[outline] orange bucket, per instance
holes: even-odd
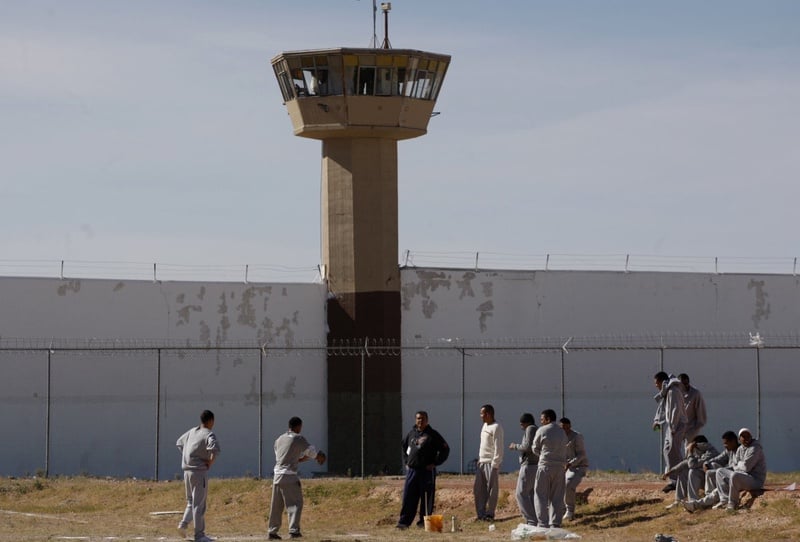
[[[442,532],[443,528],[443,515],[431,515],[427,516],[424,516],[424,527],[425,531],[430,532]]]

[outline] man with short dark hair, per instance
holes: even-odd
[[[480,415],[483,425],[481,430],[479,452],[473,490],[476,511],[478,520],[493,522],[499,494],[499,471],[503,458],[503,427],[496,421],[493,405],[485,404],[480,409]]]
[[[654,384],[659,391],[654,398],[658,404],[653,424],[654,430],[661,430],[663,441],[663,452],[665,463],[665,472],[671,471],[683,458],[682,450],[687,421],[681,382],[678,378],[663,371],[654,374]],[[670,482],[661,490],[667,493],[675,489],[676,485],[676,474],[670,476]]]
[[[534,498],[535,494],[535,481],[539,457],[533,453],[532,446],[536,430],[534,418],[531,413],[523,413],[520,418],[520,425],[523,431],[522,443],[509,443],[509,449],[516,450],[520,453],[520,466],[515,495],[521,513],[528,525],[536,526],[538,522],[536,514]]]
[[[575,518],[576,492],[577,487],[585,475],[589,465],[583,435],[572,428],[570,419],[563,417],[559,422],[561,427],[567,435],[567,460],[565,476],[565,503],[566,511],[562,519],[569,522]]]
[[[298,471],[299,463],[315,459],[320,466],[325,462],[326,458],[325,454],[314,447],[301,434],[303,421],[298,417],[293,417],[288,421],[289,430],[278,437],[273,445],[276,457],[270,511],[268,523],[268,540],[280,540],[279,530],[282,522],[282,515],[285,507],[288,517],[290,538],[302,538],[300,527],[301,516],[303,508],[303,496]]]
[[[424,516],[433,514],[434,507],[436,472],[436,468],[447,460],[450,450],[448,444],[440,434],[429,425],[427,411],[416,411],[415,416],[415,425],[402,441],[402,448],[403,458],[406,469],[406,478],[404,487],[400,517],[396,526],[399,529],[406,529],[412,524],[418,508],[419,514],[418,527],[424,526]]]
[[[567,452],[568,438],[564,430],[556,424],[557,417],[555,411],[551,409],[542,411],[540,418],[541,425],[534,436],[533,453],[539,456],[535,487],[535,507],[538,520],[538,526],[544,528],[559,528],[565,513],[565,472],[567,464]]]
[[[185,492],[187,504],[178,528],[182,536],[186,538],[188,524],[194,521],[194,541],[199,542],[210,542],[210,538],[205,535],[205,516],[208,485],[208,471],[216,460],[221,451],[216,436],[212,431],[215,421],[213,412],[205,409],[200,416],[201,425],[190,429],[178,438],[176,445],[181,453]]]

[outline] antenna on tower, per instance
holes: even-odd
[[[391,2],[381,2],[381,9],[384,15],[384,38],[382,46],[383,49],[390,49],[391,47],[389,40],[388,33],[388,15],[391,8]]]

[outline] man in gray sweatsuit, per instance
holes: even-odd
[[[539,456],[538,466],[535,485],[535,508],[539,527],[548,528],[559,528],[565,513],[565,473],[567,462],[567,454],[568,438],[566,433],[556,422],[556,412],[550,408],[542,412],[540,418],[541,425],[534,436],[533,453]]]
[[[720,508],[724,507],[729,510],[736,510],[739,505],[739,491],[759,489],[763,488],[767,473],[767,467],[764,452],[759,441],[753,438],[749,428],[741,428],[738,433],[740,445],[735,455],[733,464],[717,470],[716,474],[717,486],[721,500],[714,508]]]
[[[303,506],[303,496],[298,471],[299,463],[315,458],[318,464],[323,464],[326,458],[325,454],[314,447],[300,433],[302,429],[302,420],[298,417],[292,417],[288,422],[289,430],[277,438],[274,444],[276,459],[273,482],[271,504],[268,525],[268,540],[281,540],[278,532],[281,526],[283,510],[286,509],[288,517],[290,538],[301,538],[300,523]]]
[[[663,452],[665,463],[665,472],[669,472],[683,460],[683,444],[687,423],[687,418],[685,409],[682,384],[678,378],[661,371],[654,375],[655,386],[659,390],[654,398],[658,404],[653,424],[655,430],[661,430],[663,439]],[[661,490],[667,493],[675,489],[676,485],[677,475],[669,475],[670,483]]]
[[[584,442],[584,438],[582,434],[573,430],[572,431],[571,420],[565,417],[558,421],[568,438],[567,451],[567,462],[565,476],[565,504],[566,510],[563,520],[568,521],[573,520],[575,516],[576,496],[576,489],[586,474],[589,465],[589,461]]]
[[[189,522],[194,522],[194,541],[199,542],[210,542],[210,538],[205,535],[205,516],[208,485],[208,471],[217,458],[221,451],[216,436],[212,431],[214,424],[214,414],[208,410],[204,410],[200,415],[201,425],[189,430],[178,438],[176,444],[182,455],[182,468],[184,472],[184,482],[187,504],[178,528],[185,539]]]
[[[520,419],[520,425],[523,430],[523,437],[521,443],[510,443],[509,449],[516,450],[520,453],[520,466],[515,495],[521,513],[528,525],[537,526],[538,522],[535,507],[535,481],[539,457],[533,453],[532,446],[537,428],[532,413],[523,413]]]

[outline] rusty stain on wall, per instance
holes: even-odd
[[[57,292],[59,296],[65,296],[68,292],[79,293],[81,286],[81,280],[69,280],[62,284],[57,288]]]
[[[755,306],[755,310],[751,318],[757,330],[762,319],[768,319],[770,312],[770,305],[768,301],[768,294],[764,291],[765,281],[758,281],[754,279],[751,279],[748,284],[748,290],[755,290],[756,301]]]

